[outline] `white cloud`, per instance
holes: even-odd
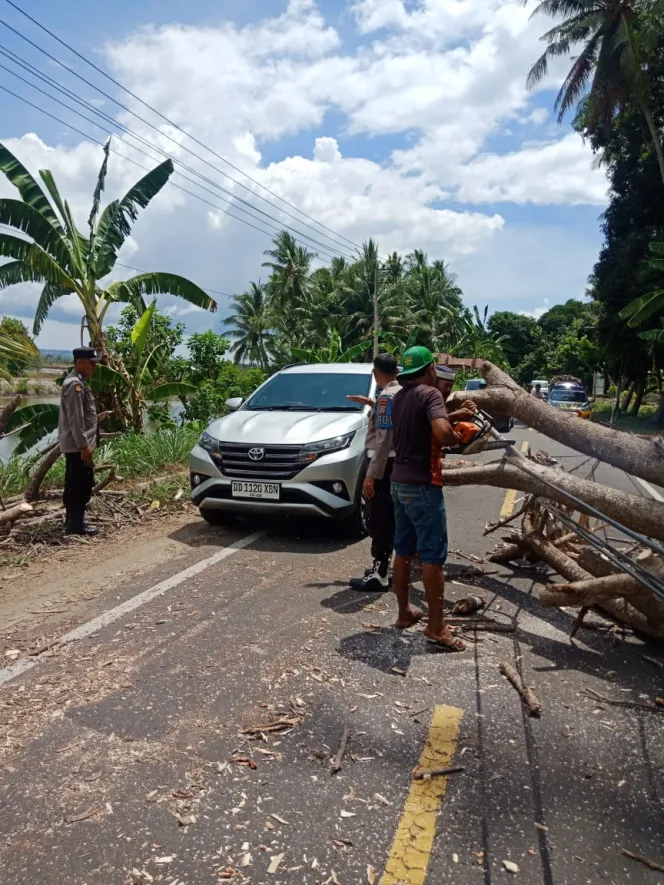
[[[59,350],[72,349],[80,345],[80,334],[78,324],[69,323],[48,319],[44,323],[41,333],[36,339],[38,346],[43,350]],[[27,325],[25,316],[16,315],[15,318]]]
[[[505,248],[519,248],[500,215],[483,207],[497,202],[600,205],[604,200],[605,182],[577,135],[558,132],[538,143],[519,140],[543,136],[541,127],[551,118],[525,91],[525,74],[542,49],[538,39],[546,22],[531,22],[521,0],[361,0],[347,3],[362,39],[350,49],[311,0],[290,0],[284,14],[242,27],[224,21],[209,27],[169,23],[140,29],[104,47],[109,67],[119,81],[213,149],[211,154],[128,96],[122,99],[137,115],[154,123],[159,133],[125,111],[119,119],[148,140],[211,179],[196,185],[174,176],[171,182],[198,193],[208,205],[169,185],[140,217],[119,261],[147,269],[171,270],[191,277],[202,285],[227,292],[237,292],[265,273],[260,266],[268,238],[228,217],[218,184],[274,216],[279,210],[252,197],[220,173],[242,178],[218,157],[224,157],[304,211],[355,242],[376,236],[383,251],[421,249],[457,262],[474,286],[477,266],[503,285],[497,297],[512,298],[515,286],[500,271],[492,274],[488,259],[515,264]],[[6,143],[33,170],[51,168],[83,231],[101,158],[100,147],[85,142],[67,147],[48,144],[32,133]],[[157,164],[116,142],[104,199],[119,195],[144,172],[118,156],[117,149],[143,165]],[[361,148],[340,150],[342,135],[395,137],[409,145],[388,153],[381,162],[365,157]],[[219,324],[217,320],[167,299],[163,302],[194,329]],[[262,158],[267,146],[298,135],[302,138],[291,155],[267,164]],[[24,310],[35,294],[0,292],[0,310],[11,310],[19,296]],[[510,152],[488,151],[491,138],[516,131]],[[54,322],[77,315],[77,303],[63,300],[53,312]],[[278,219],[319,240],[325,237],[282,215]],[[266,228],[271,222],[260,214],[251,223]],[[556,84],[560,71],[555,68],[546,84]],[[202,159],[192,158],[183,147],[188,144]],[[580,281],[590,270],[573,268]],[[114,278],[131,273],[118,267]],[[8,193],[6,182],[0,182],[0,194]]]
[[[520,315],[532,317],[533,319],[537,320],[547,312],[550,308],[546,306],[541,307],[528,311],[524,310],[519,312]]]
[[[462,201],[480,204],[503,202],[546,204],[586,204],[605,205],[607,197],[607,182],[602,170],[594,170],[596,175],[589,175],[587,150],[574,132],[561,139],[528,146],[506,155],[485,154],[475,159],[461,169],[458,196]]]

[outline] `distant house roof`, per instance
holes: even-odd
[[[484,360],[480,358],[463,358],[444,353],[440,353],[437,358],[438,364],[448,366],[454,369],[467,368],[479,371],[483,368]]]

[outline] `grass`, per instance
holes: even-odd
[[[190,452],[200,435],[200,427],[196,425],[187,425],[183,427],[163,428],[147,435],[130,433],[110,440],[100,447],[95,457],[96,463],[112,463],[116,465],[118,474],[126,479],[148,479],[166,473],[178,471],[187,464]],[[33,456],[14,456],[5,464],[0,466],[0,496],[7,497],[20,493],[25,489],[29,475],[37,459]],[[64,480],[65,459],[60,459],[49,472],[44,483],[45,487],[62,487]]]
[[[657,409],[654,405],[644,404],[641,408],[638,416],[632,416],[619,413],[615,426],[617,429],[637,434],[648,435],[654,435],[662,433],[662,427],[652,423],[652,417]],[[598,399],[593,405],[592,421],[610,423],[613,406],[613,399]]]

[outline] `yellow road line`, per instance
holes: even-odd
[[[509,489],[506,493],[500,512],[500,518],[503,519],[509,517],[512,513],[514,509],[516,499],[517,491],[513,489]]]
[[[509,517],[513,512],[517,495],[517,491],[513,489],[509,489],[506,493],[500,512],[500,518],[503,519]],[[524,454],[529,450],[529,441],[525,440],[522,444],[521,451]]]
[[[436,830],[436,824],[441,802],[447,790],[447,777],[443,776],[425,780],[413,780],[402,813],[384,873],[379,885],[424,885]],[[455,753],[463,710],[448,706],[436,705],[434,711],[426,742],[418,765],[425,770],[448,767]]]

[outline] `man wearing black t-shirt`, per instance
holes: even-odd
[[[424,585],[428,608],[428,624],[423,633],[444,650],[463,651],[464,643],[454,638],[443,619],[444,565],[447,555],[447,522],[442,487],[441,446],[456,442],[441,393],[436,389],[436,374],[433,355],[427,348],[418,346],[404,352],[403,369],[398,379],[403,389],[393,402],[392,417],[395,458],[392,476],[392,495],[395,507],[395,541],[394,584],[399,610],[396,626],[404,630],[420,620],[422,612],[411,606],[409,601],[410,561],[417,553],[422,564]]]

